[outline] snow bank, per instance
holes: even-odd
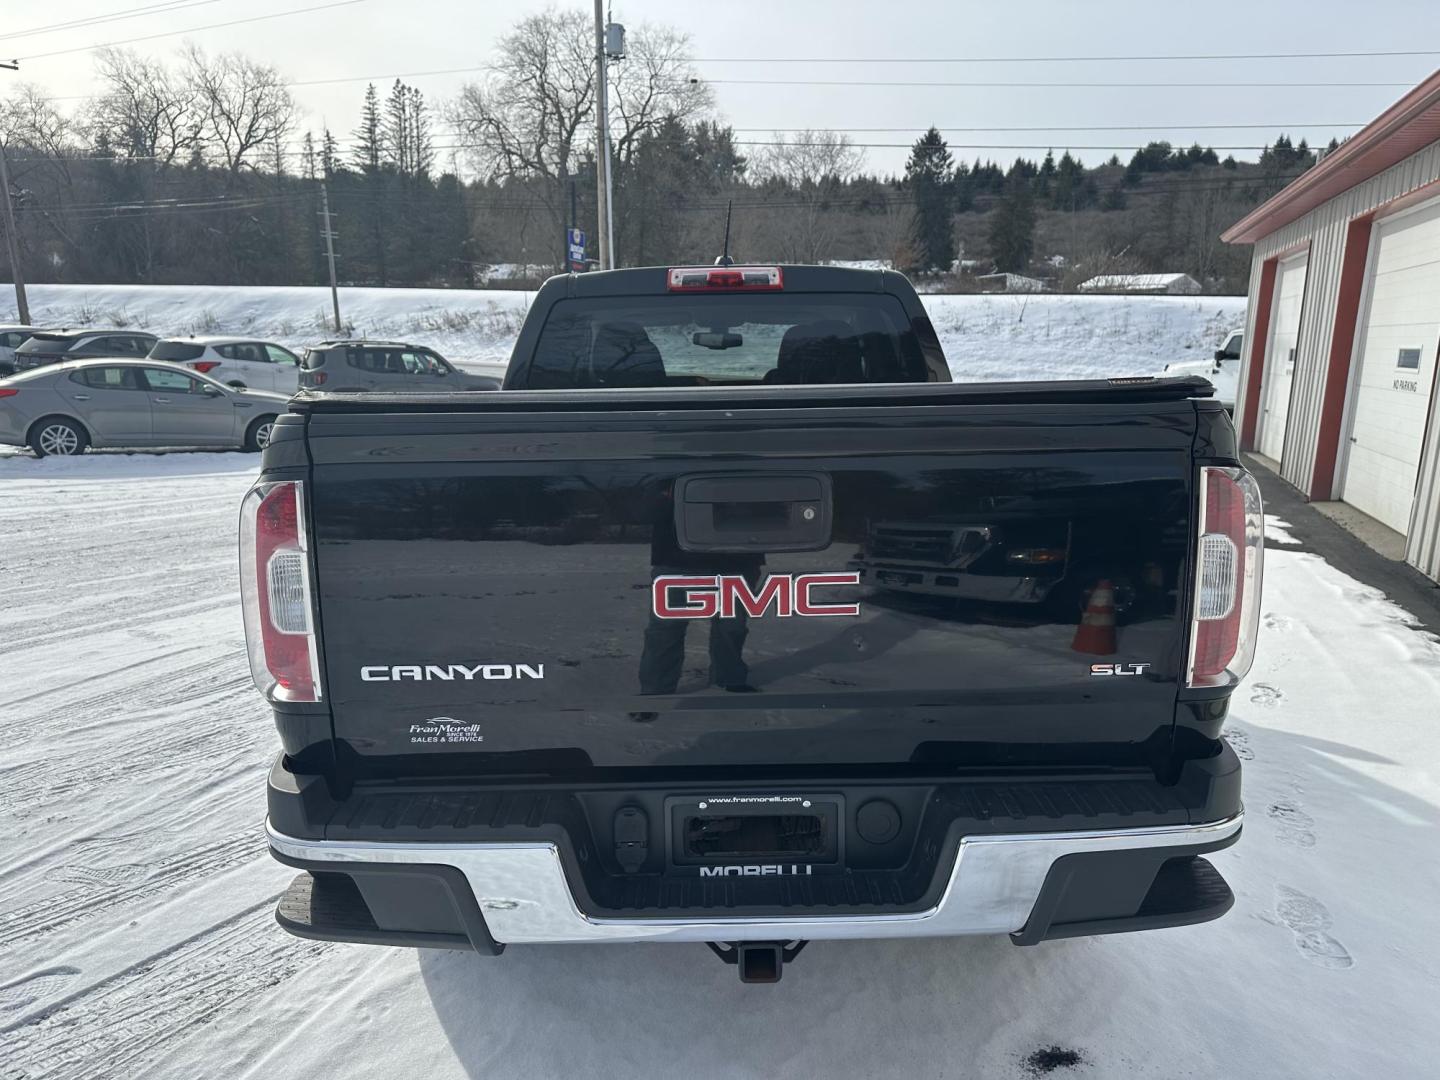
[[[979,381],[1087,378],[1157,373],[1169,362],[1207,356],[1223,334],[1244,322],[1245,298],[1036,295],[931,295],[923,298],[957,379]],[[30,287],[32,319],[46,325],[103,325],[136,327],[163,334],[216,333],[253,334],[294,348],[331,336],[329,289],[308,287],[155,286],[40,286]],[[456,362],[469,366],[505,363],[534,293],[524,291],[348,288],[341,290],[341,309],[349,334],[402,338],[431,345]],[[0,299],[0,322],[14,312]]]
[[[1167,363],[1208,357],[1226,332],[1244,323],[1246,300],[1242,297],[1174,297],[976,294],[923,297],[956,379],[978,381],[1085,378],[1158,374]]]
[[[327,288],[198,286],[43,285],[29,287],[32,322],[44,325],[135,327],[163,335],[249,333],[294,348],[334,336],[330,293]],[[507,290],[342,288],[341,309],[346,334],[407,339],[431,345],[458,362],[505,363],[533,293]],[[14,313],[0,301],[0,322]]]

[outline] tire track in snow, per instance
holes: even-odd
[[[77,730],[75,717],[94,717],[97,723],[108,723],[115,715],[131,709],[151,713],[175,706],[188,704],[209,693],[228,694],[248,685],[249,679],[244,667],[244,657],[227,652],[220,654],[202,645],[158,654],[104,675],[82,680],[86,684],[100,683],[99,687],[83,696],[55,701],[21,717],[6,727],[10,738],[43,734],[48,732]],[[200,659],[171,667],[174,656],[203,649],[208,651]],[[22,700],[31,700],[52,693],[43,691]]]
[[[16,820],[33,818],[57,806],[95,792],[135,786],[137,776],[148,776],[153,783],[178,772],[188,774],[192,781],[197,777],[213,777],[225,760],[238,756],[264,760],[263,745],[269,733],[248,723],[231,723],[231,710],[212,710],[206,717],[209,723],[203,733],[180,725],[147,729],[111,748],[109,752],[81,758],[59,749],[37,759],[0,790],[0,815]],[[75,805],[76,811],[92,812],[92,807]],[[230,691],[226,696],[238,696],[239,691]],[[182,799],[186,792],[175,792]]]
[[[99,914],[110,914],[264,855],[265,841],[259,826],[253,829],[166,857],[152,868],[137,864],[107,867],[70,863],[56,869],[69,872],[69,879],[83,882],[77,889],[40,899],[20,908],[0,913],[0,945],[38,938],[61,928]]]
[[[35,692],[12,698],[0,700],[0,704],[8,708],[31,703],[39,699],[69,692],[103,680],[138,675],[141,669],[157,664],[164,664],[178,656],[206,647],[200,644],[152,654],[141,659],[101,672],[83,675],[70,682],[55,683]]]
[[[81,615],[87,634],[100,634],[146,626],[157,621],[172,620],[223,610],[235,612],[238,620],[236,596],[228,595],[201,597],[166,606],[147,609],[138,608],[127,595],[115,595],[98,611],[82,609],[73,613]],[[8,638],[22,640],[27,650],[63,642],[71,648],[75,645],[76,627],[64,625],[56,626],[54,619],[42,613],[30,622],[18,622],[7,625],[5,632]]]
[[[186,1036],[299,973],[335,947],[332,943],[293,939],[274,926],[271,911],[279,895],[272,895],[202,932],[143,959],[102,982],[78,990],[41,1011],[0,1028],[5,1039],[4,1080],[91,1080],[102,1076],[109,1080],[150,1075],[154,1064],[182,1044]],[[223,1068],[208,1073],[223,1076]]]

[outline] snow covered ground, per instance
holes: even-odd
[[[1065,295],[950,295],[923,297],[957,379],[983,381],[1094,377],[1159,373],[1167,362],[1207,358],[1226,332],[1244,323],[1244,297],[1084,297]],[[31,319],[39,324],[135,327],[161,334],[250,333],[294,348],[331,336],[329,290],[306,287],[159,286],[40,286],[30,286]],[[351,334],[401,338],[433,346],[455,362],[489,372],[506,361],[533,293],[493,290],[345,288],[341,293],[342,315]],[[0,323],[14,317],[7,294],[0,296]]]
[[[1247,830],[1239,845],[1212,857],[1238,893],[1236,909],[1218,923],[1131,936],[1056,942],[1025,950],[991,939],[814,944],[774,987],[746,987],[700,946],[513,947],[500,959],[296,941],[275,927],[270,908],[292,873],[267,858],[260,830],[265,772],[277,748],[269,717],[247,676],[233,558],[236,509],[257,462],[243,454],[100,455],[68,461],[0,458],[0,732],[0,1075],[6,1078],[383,1077],[1025,1077],[1054,1066],[1056,1077],[1430,1078],[1440,1051],[1434,1004],[1440,997],[1440,644],[1408,627],[1406,612],[1314,555],[1278,547],[1268,552],[1260,659],[1235,700],[1229,736],[1246,763]]]

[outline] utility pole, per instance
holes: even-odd
[[[342,326],[338,296],[333,239],[335,235],[331,225],[331,216],[328,198],[328,186],[322,181],[320,186],[322,199],[323,233],[325,241],[334,316],[334,329],[337,334],[342,332]]]
[[[23,273],[20,262],[18,238],[16,230],[4,144],[0,142],[0,194],[5,218],[8,253],[14,283],[18,321],[24,325],[30,325],[30,317]],[[9,70],[19,70],[17,61],[0,62],[0,67]]]
[[[604,140],[604,159],[606,174],[605,193],[606,201],[605,205],[608,269],[615,269],[616,263],[613,206],[614,184],[613,167],[613,151],[608,120],[608,65],[607,61],[619,61],[625,58],[625,29],[623,25],[608,21],[603,28],[602,59],[602,87],[604,92],[601,116],[604,121],[602,125]]]
[[[611,238],[608,227],[609,185],[609,160],[607,78],[603,0],[594,0],[596,52],[596,159],[597,191],[597,242],[598,268],[603,270],[613,267],[610,248]]]

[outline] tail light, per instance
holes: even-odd
[[[18,394],[20,390],[13,388],[0,388],[0,398],[6,398],[14,396]]]
[[[1203,467],[1200,471],[1199,496],[1199,533],[1196,552],[1195,582],[1187,685],[1191,687],[1222,687],[1237,684],[1250,669],[1254,655],[1258,625],[1263,556],[1263,510],[1258,484],[1245,470],[1237,468]]]
[[[321,700],[321,693],[306,532],[303,513],[303,482],[297,481],[258,484],[243,500],[240,527],[240,562],[242,603],[250,666],[255,685],[272,701],[313,702]]]
[[[327,373],[322,371],[314,371],[309,373],[308,372],[310,384],[317,386],[322,385],[327,381]]]
[[[188,365],[193,369],[203,374],[207,374],[214,369],[220,366],[220,361],[197,361]]]
[[[691,267],[673,268],[668,271],[668,291],[775,291],[783,289],[783,277],[780,267],[732,266],[728,267]]]

